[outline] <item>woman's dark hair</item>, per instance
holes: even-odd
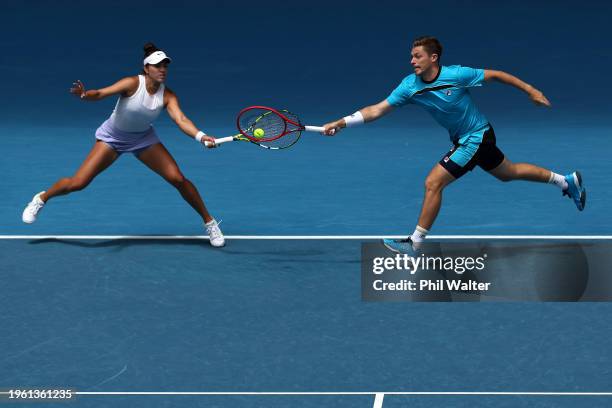
[[[148,57],[148,56],[157,51],[161,51],[160,49],[155,46],[155,44],[148,42],[143,46],[144,54],[143,60],[144,59]],[[146,76],[146,72],[143,67],[142,74]]]
[[[147,57],[153,53],[157,51],[161,51],[153,43],[149,42],[143,46],[144,53],[144,57],[143,59]]]

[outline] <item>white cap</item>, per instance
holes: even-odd
[[[162,51],[155,51],[144,59],[143,64],[143,65],[152,64],[157,64],[166,59],[171,62],[171,58],[170,58]]]

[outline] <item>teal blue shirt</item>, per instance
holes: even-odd
[[[482,85],[484,81],[484,70],[452,65],[454,66],[441,66],[438,75],[433,81],[425,82],[419,76],[412,74],[405,77],[396,89],[386,98],[389,104],[396,107],[412,104],[420,105],[431,114],[438,123],[448,130],[451,140],[456,143],[464,136],[482,129],[488,125],[488,120],[477,108],[472,99],[468,88]]]

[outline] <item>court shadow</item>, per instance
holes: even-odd
[[[125,239],[95,240],[83,240],[69,239],[47,238],[39,239],[28,241],[28,244],[33,245],[58,244],[84,248],[115,248],[119,250],[131,247],[164,247],[173,246],[177,247],[181,246],[200,247],[207,250],[218,250],[210,246],[207,239],[173,239],[153,238],[149,239],[143,236],[143,238],[133,239],[129,238]]]

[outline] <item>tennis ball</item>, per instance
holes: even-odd
[[[263,129],[259,128],[258,128],[254,130],[253,135],[257,138],[261,138],[265,135],[265,131]]]

